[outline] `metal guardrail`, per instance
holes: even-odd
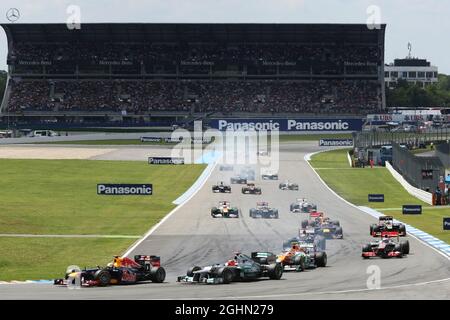
[[[432,129],[422,132],[384,132],[378,131],[356,132],[353,133],[354,146],[360,148],[366,148],[379,147],[385,145],[390,145],[394,142],[400,144],[412,144],[417,145],[421,143],[425,143],[427,144],[431,142],[444,141],[450,140],[450,128],[441,128],[437,129]]]

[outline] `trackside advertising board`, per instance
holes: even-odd
[[[319,142],[319,146],[353,146],[353,140],[351,139],[320,139]]]
[[[153,191],[152,184],[97,184],[97,195],[135,195],[145,196],[152,195]]]
[[[384,202],[384,194],[368,194],[368,201],[371,202]]]
[[[443,220],[443,230],[450,230],[450,217],[444,217]]]
[[[420,205],[403,205],[402,209],[402,213],[405,214],[422,214],[422,206]]]
[[[148,159],[148,163],[151,164],[161,164],[166,165],[164,164],[175,165],[181,165],[185,164],[184,159],[183,157],[149,157]]]
[[[363,119],[348,119],[344,118],[340,119],[286,119],[288,118],[278,119],[265,118],[263,119],[215,119],[211,120],[210,125],[213,128],[223,131],[227,130],[236,131],[242,130],[243,131],[253,130],[258,131],[270,131],[299,132],[314,132],[337,131],[362,131]]]

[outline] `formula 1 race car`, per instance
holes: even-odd
[[[326,239],[323,235],[316,233],[315,229],[313,228],[308,228],[304,229],[299,229],[299,233],[297,237],[294,237],[288,240],[283,243],[283,250],[289,250],[292,246],[293,244],[298,243],[310,243],[315,245],[319,250],[324,251],[326,250]]]
[[[160,266],[160,257],[156,256],[142,255],[136,255],[133,260],[129,258],[115,256],[113,262],[104,267],[99,267],[81,270],[74,266],[67,268],[65,279],[58,279],[54,280],[54,285],[69,285],[92,286],[106,286],[116,284],[132,284],[143,281],[151,281],[156,283],[160,283],[164,282],[166,274],[164,268]]]
[[[226,185],[222,182],[221,182],[217,184],[212,186],[212,192],[215,193],[231,193],[231,186],[227,185]]]
[[[231,207],[230,203],[227,201],[220,201],[218,207],[215,207],[211,208],[211,216],[214,218],[239,218],[239,209],[235,207]]]
[[[392,238],[386,237],[378,241],[371,242],[362,247],[362,258],[367,259],[373,257],[389,258],[394,257],[402,258],[405,255],[409,254],[410,249],[408,241],[399,241],[395,242]]]
[[[250,217],[255,218],[275,218],[275,219],[279,218],[278,210],[273,208],[268,207],[268,202],[257,202],[256,207],[257,208],[250,208],[249,213]]]
[[[317,211],[317,205],[309,203],[304,199],[297,199],[296,202],[290,204],[290,212],[293,213],[309,213],[313,211]]]
[[[389,237],[406,236],[406,228],[404,224],[400,223],[394,223],[392,216],[380,216],[379,219],[378,224],[372,224],[370,227],[370,232],[371,236],[376,237]]]
[[[321,250],[317,248],[315,244],[307,242],[300,242],[291,244],[293,245],[289,248],[285,248],[283,252],[279,255],[277,261],[281,263],[284,269],[294,269],[297,271],[302,271],[308,268],[326,267],[327,263],[327,256],[326,252]]]
[[[233,165],[222,164],[221,166],[220,164],[219,170],[222,171],[233,171],[234,168]]]
[[[271,171],[263,171],[261,175],[262,180],[278,180],[278,173]]]
[[[276,262],[277,257],[273,253],[267,252],[253,252],[250,257],[241,253],[236,253],[233,259],[229,260],[225,263],[211,265],[203,267],[195,266],[189,268],[186,275],[180,276],[177,279],[178,282],[209,283],[214,284],[228,284],[237,281],[254,280],[265,277],[274,280],[279,280],[282,276],[283,272],[283,268],[281,264]]]
[[[260,187],[256,187],[254,183],[247,183],[247,185],[243,187],[242,188],[242,193],[245,194],[252,194],[261,195],[261,189]]]
[[[343,230],[338,220],[331,220],[330,218],[321,216],[323,217],[318,217],[313,220],[304,220],[300,223],[302,228],[313,227],[316,233],[322,235],[328,239],[343,239]]]
[[[230,178],[230,183],[233,184],[247,184],[247,180],[248,181],[246,177],[243,177],[239,175],[235,176],[234,176]]]
[[[299,188],[298,184],[294,183],[292,183],[287,180],[287,181],[284,182],[279,184],[279,189],[284,190],[299,190]]]

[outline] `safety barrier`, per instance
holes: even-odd
[[[387,161],[386,162],[386,167],[388,170],[392,175],[404,188],[407,192],[422,201],[426,202],[426,203],[431,205],[432,203],[432,194],[430,193],[415,187],[408,183],[399,172],[396,171],[391,164]]]

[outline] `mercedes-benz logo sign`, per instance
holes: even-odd
[[[7,11],[6,16],[6,17],[10,22],[14,22],[17,21],[20,17],[20,13],[18,9],[16,8],[11,8]]]

